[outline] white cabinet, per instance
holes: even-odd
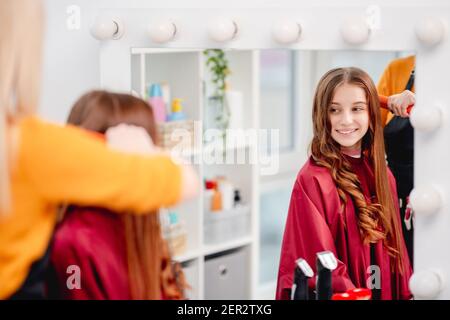
[[[166,210],[178,213],[178,218],[184,222],[187,232],[186,248],[181,254],[175,255],[174,259],[183,263],[188,281],[192,288],[188,295],[191,299],[202,299],[214,296],[216,282],[207,280],[215,277],[208,270],[218,271],[211,267],[207,268],[207,262],[217,255],[240,247],[246,258],[238,273],[234,266],[232,272],[226,276],[227,281],[233,281],[233,275],[240,274],[240,286],[244,289],[240,297],[247,299],[255,298],[255,292],[258,268],[257,258],[258,244],[258,193],[257,189],[258,165],[254,157],[257,151],[256,144],[251,144],[252,140],[236,139],[237,144],[227,146],[225,155],[230,158],[214,157],[223,151],[214,149],[210,143],[205,141],[202,125],[208,112],[208,85],[210,81],[209,72],[205,64],[206,58],[201,50],[153,49],[132,48],[131,53],[131,90],[143,97],[147,97],[148,86],[155,83],[166,83],[170,89],[170,99],[181,98],[184,111],[189,119],[195,121],[195,146],[189,153],[190,159],[202,180],[224,175],[240,193],[242,205],[230,212],[210,213],[209,205],[202,185],[199,197],[188,202]],[[228,89],[239,92],[242,99],[240,105],[244,136],[256,135],[258,126],[257,101],[259,84],[258,73],[258,64],[259,52],[251,50],[243,51],[225,51],[231,73],[227,80]],[[220,292],[221,297],[231,299],[237,295],[231,288],[229,294],[225,291]],[[215,276],[220,282],[220,272]]]

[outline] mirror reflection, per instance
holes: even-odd
[[[152,104],[163,146],[172,150],[177,147],[194,162],[203,180],[203,194],[198,202],[178,208],[172,214],[182,213],[186,244],[178,251],[174,248],[174,254],[180,256],[191,283],[198,283],[198,262],[194,259],[184,259],[183,255],[203,244],[213,248],[205,254],[204,294],[205,299],[248,298],[252,286],[250,265],[258,264],[257,298],[290,298],[295,258],[305,259],[315,268],[313,252],[292,252],[293,241],[320,250],[333,250],[339,262],[338,267],[346,266],[348,274],[337,280],[344,286],[367,287],[363,280],[373,275],[367,270],[355,270],[359,258],[381,264],[381,274],[395,261],[413,261],[413,216],[408,204],[408,197],[413,185],[413,133],[408,114],[415,101],[414,74],[415,61],[413,52],[356,51],[297,51],[280,49],[260,50],[184,50],[133,48],[132,53],[132,91]],[[332,122],[330,112],[348,114],[349,118],[337,119],[337,137],[330,132],[330,140],[342,147],[348,139],[360,142],[358,153],[370,161],[371,173],[359,175],[350,169],[341,170],[337,164],[327,168],[328,172],[344,172],[329,180],[340,205],[344,202],[343,192],[352,201],[346,206],[355,206],[353,222],[342,220],[342,226],[328,220],[325,201],[315,214],[323,215],[323,222],[311,221],[306,215],[297,221],[287,215],[299,216],[298,211],[314,210],[294,199],[307,190],[296,194],[299,170],[311,158],[310,147],[314,132],[313,111],[314,95],[320,80],[330,69],[354,66],[361,69],[375,86],[379,110],[372,113],[371,96],[365,91],[343,91],[339,97],[337,86],[329,101],[338,107],[327,111],[327,121]],[[373,160],[380,164],[385,160],[368,154],[374,145],[362,146],[366,134],[374,124],[380,125],[384,147],[375,146],[386,158],[389,168],[382,180],[373,178],[384,172],[373,169]],[[236,279],[240,286],[227,287],[212,266],[223,260],[230,264],[230,278]],[[382,298],[407,298],[409,293],[392,289],[375,290],[371,292]],[[354,98],[361,97],[362,105],[345,110],[346,97]],[[358,123],[357,112],[367,112],[369,129]],[[393,220],[395,216],[378,209],[377,204],[399,213],[398,223]],[[260,157],[252,163],[251,151],[256,140]],[[177,139],[174,133],[178,128],[187,132],[189,139]],[[253,242],[256,228],[259,257],[255,262]],[[346,250],[355,241],[361,241],[362,248]],[[354,240],[349,235],[350,227],[360,231]],[[232,246],[220,250],[220,244],[234,242]],[[330,234],[329,238],[314,234],[323,234],[323,226]],[[386,250],[373,245],[378,242],[386,244]],[[346,189],[348,182],[355,183],[354,190]],[[195,298],[198,291],[194,285],[191,296]],[[382,196],[380,187],[391,190]],[[370,143],[380,143],[381,139],[372,139]],[[342,232],[344,238],[340,240],[336,232]],[[330,127],[321,130],[336,130],[332,123]],[[258,215],[258,226],[252,216]],[[331,247],[321,245],[329,240]],[[357,135],[348,130],[362,131]],[[395,184],[396,190],[391,189],[390,183]],[[236,270],[247,270],[243,275]],[[264,132],[246,132],[257,129]]]

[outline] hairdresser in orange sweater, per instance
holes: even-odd
[[[32,280],[41,278],[33,273],[35,264],[41,260],[49,246],[56,221],[56,209],[60,203],[71,203],[87,206],[100,206],[119,213],[128,210],[138,213],[151,212],[162,206],[168,206],[195,195],[199,182],[191,167],[177,166],[169,157],[162,155],[138,155],[114,150],[102,141],[75,127],[55,125],[44,121],[35,116],[39,98],[40,58],[42,41],[43,11],[41,0],[1,0],[0,5],[0,28],[3,32],[0,40],[0,299],[28,296],[20,294],[30,288],[39,295],[41,282]],[[130,148],[128,142],[133,141],[129,152],[140,152],[139,141],[146,142],[138,128],[121,127],[108,133],[114,149]]]
[[[415,55],[402,58],[396,59],[391,62],[384,71],[377,88],[380,95],[389,96],[387,103],[389,110],[381,109],[382,122],[384,126],[384,131],[385,145],[388,164],[396,179],[402,223],[403,234],[411,262],[413,262],[413,213],[409,205],[409,195],[413,187],[414,163],[414,132],[409,119],[408,106],[415,104],[414,82],[415,76]]]

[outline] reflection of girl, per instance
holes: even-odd
[[[161,206],[174,204],[184,197],[192,197],[197,185],[197,181],[192,169],[178,167],[170,158],[161,155],[147,156],[130,155],[111,150],[104,144],[76,127],[64,127],[48,123],[36,117],[39,98],[40,68],[40,56],[42,43],[43,11],[41,0],[0,0],[0,7],[0,100],[0,298],[38,298],[43,296],[43,273],[46,263],[46,253],[56,221],[56,207],[63,202],[106,207],[112,210],[132,210],[138,212],[149,212]],[[115,147],[121,146],[115,141]]]
[[[161,237],[158,215],[155,213],[143,216],[128,214],[117,215],[105,209],[90,207],[69,206],[64,219],[56,232],[51,257],[51,269],[56,277],[56,285],[49,284],[50,289],[57,289],[49,294],[68,299],[178,299],[183,297],[182,287],[176,282],[183,279],[175,278],[166,244]],[[156,127],[151,107],[142,100],[127,94],[115,94],[102,91],[93,91],[80,98],[71,111],[68,122],[96,132],[103,133],[109,128],[124,123],[145,128],[153,141],[157,142]],[[66,268],[71,265],[80,267],[80,289],[70,290],[66,284],[68,276]]]
[[[303,257],[315,269],[316,253],[327,250],[332,251],[338,259],[338,267],[333,272],[333,292],[342,292],[355,287],[365,287],[369,285],[373,292],[374,299],[407,299],[411,297],[408,287],[408,281],[411,274],[410,263],[403,240],[396,196],[395,180],[386,165],[384,154],[383,132],[380,120],[378,95],[372,80],[364,71],[356,68],[339,68],[327,72],[320,81],[315,94],[313,116],[314,135],[311,146],[311,157],[299,172],[293,189],[282,247],[276,299],[287,299],[292,285],[295,260]],[[315,281],[311,280],[309,287],[313,288]]]

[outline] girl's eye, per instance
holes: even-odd
[[[330,106],[329,112],[332,113],[337,113],[338,111],[338,109],[331,107]]]
[[[354,107],[353,110],[356,111],[362,111],[366,109],[362,106],[356,106],[358,107]]]

